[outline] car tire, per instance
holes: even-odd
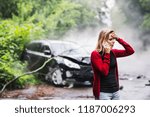
[[[54,85],[56,86],[60,86],[63,85],[63,80],[62,73],[59,67],[55,67],[57,68],[49,68],[49,72],[45,75],[45,80],[50,82]]]

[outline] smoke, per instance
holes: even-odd
[[[143,37],[142,34],[143,31],[139,27],[141,22],[142,16],[138,3],[137,4],[135,0],[133,5],[130,4],[131,2],[132,1],[128,2],[124,0],[122,1],[116,0],[118,1],[115,8],[114,7],[114,12],[118,12],[118,13],[114,15],[120,15],[121,17],[114,18],[114,23],[117,27],[116,31],[117,29],[118,34],[128,42],[131,44],[135,51],[136,52],[132,55],[131,56],[120,59],[118,59],[119,66],[119,70],[122,72],[130,73],[135,74],[142,74],[146,76],[150,76],[150,72],[148,71],[150,68],[150,63],[148,59],[149,59],[150,55],[150,49],[145,50],[146,47],[142,44],[144,44],[144,39],[140,37]],[[126,13],[124,15],[120,13],[123,11]],[[130,19],[127,18],[131,17],[130,18]],[[117,23],[120,22],[122,23]],[[122,26],[119,26],[120,25]]]
[[[124,13],[123,15],[123,10],[121,9],[120,4],[115,3],[115,0],[113,5],[110,3],[109,2],[112,0],[107,0],[107,1],[109,4],[107,5],[111,5],[111,11],[109,12],[111,17],[111,18],[108,19],[111,20],[112,24],[111,28],[114,29],[117,35],[122,38],[127,42],[134,48],[135,52],[133,55],[127,57],[119,58],[118,60],[119,72],[122,73],[127,73],[139,75],[141,74],[146,76],[150,75],[150,72],[148,71],[150,67],[150,63],[148,59],[149,59],[150,55],[150,49],[146,51],[143,50],[143,42],[140,38],[141,31],[137,28],[135,28],[135,25],[131,25],[131,24],[126,22],[126,17]],[[104,27],[110,27],[110,23],[109,25],[102,25],[95,28],[93,28],[89,27],[83,30],[78,29],[70,30],[65,36],[64,40],[76,42],[77,43],[84,48],[88,49],[89,53],[90,53],[95,49],[99,33]],[[129,10],[127,7],[126,11],[127,9],[126,13],[132,13],[133,19],[140,17],[140,15],[139,10],[132,12],[130,8]],[[116,43],[115,44],[114,48],[121,49],[123,48],[120,44]],[[97,4],[91,4],[91,8],[95,9],[95,10],[99,8]],[[82,2],[80,1],[81,4],[86,4],[90,5],[90,1],[88,2],[83,0]],[[98,2],[102,5],[103,0],[99,0]],[[80,2],[77,0],[76,0],[76,1]],[[95,3],[96,1],[94,0]],[[124,4],[126,3],[121,3]]]
[[[95,49],[98,36],[99,30],[100,29],[95,28],[91,28],[89,27],[84,30],[79,30],[73,29],[75,30],[70,30],[66,35],[64,39],[65,40],[74,42],[86,49],[87,49],[87,50],[89,53],[93,50]]]

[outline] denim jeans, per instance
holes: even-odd
[[[100,95],[99,100],[119,100],[119,91],[115,91],[117,92],[111,93],[100,92]]]

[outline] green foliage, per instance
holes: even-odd
[[[44,0],[46,1],[40,0],[26,0],[28,1],[18,3],[18,14],[20,15],[13,15],[13,20],[21,23],[24,22],[36,24],[40,24],[44,34],[48,37],[55,38],[57,38],[61,36],[67,31],[72,28],[79,28],[85,27],[91,25],[92,25],[96,22],[92,22],[94,19],[94,11],[89,10],[88,8],[83,6],[80,4],[74,3],[68,0]]]
[[[0,54],[1,58],[5,59],[6,60],[11,60],[6,58],[9,58],[4,56],[6,56],[10,55],[11,57],[12,55],[14,59],[17,60],[19,59],[18,56],[19,58],[18,53],[20,56],[20,52],[21,53],[24,46],[24,44],[28,43],[30,40],[30,34],[32,30],[33,27],[32,26],[28,24],[20,25],[20,26],[11,20],[4,20],[6,21],[1,21],[0,28],[0,44],[1,52]],[[8,55],[7,54],[8,52]]]
[[[95,17],[95,12],[86,6],[84,6],[78,3],[75,3],[71,0],[0,0],[0,88],[7,82],[22,74],[26,71],[26,63],[22,63],[20,60],[20,56],[23,50],[25,44],[26,44],[32,40],[49,37],[50,38],[58,38],[64,35],[69,29],[74,28],[84,28],[87,26],[92,26],[96,25],[96,23],[93,17]],[[33,75],[29,75],[31,76],[25,76],[19,79],[9,86],[15,88],[20,88],[29,83],[36,83],[38,82]]]
[[[0,0],[0,17],[5,18],[3,19],[7,18],[11,18],[12,17],[12,13],[17,15],[17,8],[16,10],[17,6],[17,2],[19,2],[19,0]]]
[[[150,12],[150,0],[139,0],[144,11],[146,12]]]
[[[144,16],[142,24],[143,29],[148,30],[150,29],[150,0],[138,0],[140,1],[143,13]]]
[[[127,21],[127,23],[130,23],[131,25],[136,27],[137,28],[142,27],[143,31],[144,30],[148,28],[150,28],[149,25],[150,19],[149,21],[150,9],[150,0],[139,0],[125,1],[127,0],[119,1],[120,0],[116,1],[120,4],[122,10],[125,14]]]
[[[93,24],[91,23],[93,16],[94,18],[94,13],[92,12],[88,12],[90,11],[79,4],[72,3],[67,1],[63,1],[56,5],[54,9],[52,10],[52,14],[47,17],[46,21],[44,25],[45,25],[46,32],[50,34],[50,36],[56,35],[59,36],[59,35],[61,36],[67,31],[72,28],[84,27],[90,25],[90,23]],[[47,27],[48,26],[50,27]]]
[[[143,26],[145,30],[149,30],[150,28],[150,14],[146,14],[144,17],[144,20],[142,24],[142,28]]]
[[[3,20],[5,21],[1,21],[0,26],[0,63],[0,87],[2,87],[5,83],[22,74],[25,72],[26,65],[19,61],[20,57],[21,54],[23,50],[24,44],[28,43],[30,41],[30,37],[31,33],[32,32],[34,28],[30,25],[29,24],[19,25],[11,20]],[[21,87],[25,84],[27,80],[19,80],[15,82],[20,84],[19,85],[11,84],[15,87]],[[22,78],[33,80],[34,82],[34,77],[28,76],[24,77]],[[35,30],[34,32],[36,32]]]

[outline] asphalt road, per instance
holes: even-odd
[[[27,89],[8,91],[4,92],[4,93],[1,99],[29,99],[48,100],[94,100],[94,98],[92,92],[92,87],[88,85],[83,85],[79,84],[72,87],[73,86],[67,87],[54,87],[53,85],[41,84],[43,85],[32,86],[25,88]],[[122,88],[124,89],[120,90],[120,99],[123,100],[150,100],[150,79],[142,75],[133,75],[125,74],[121,76],[120,77],[120,86],[124,87]]]

